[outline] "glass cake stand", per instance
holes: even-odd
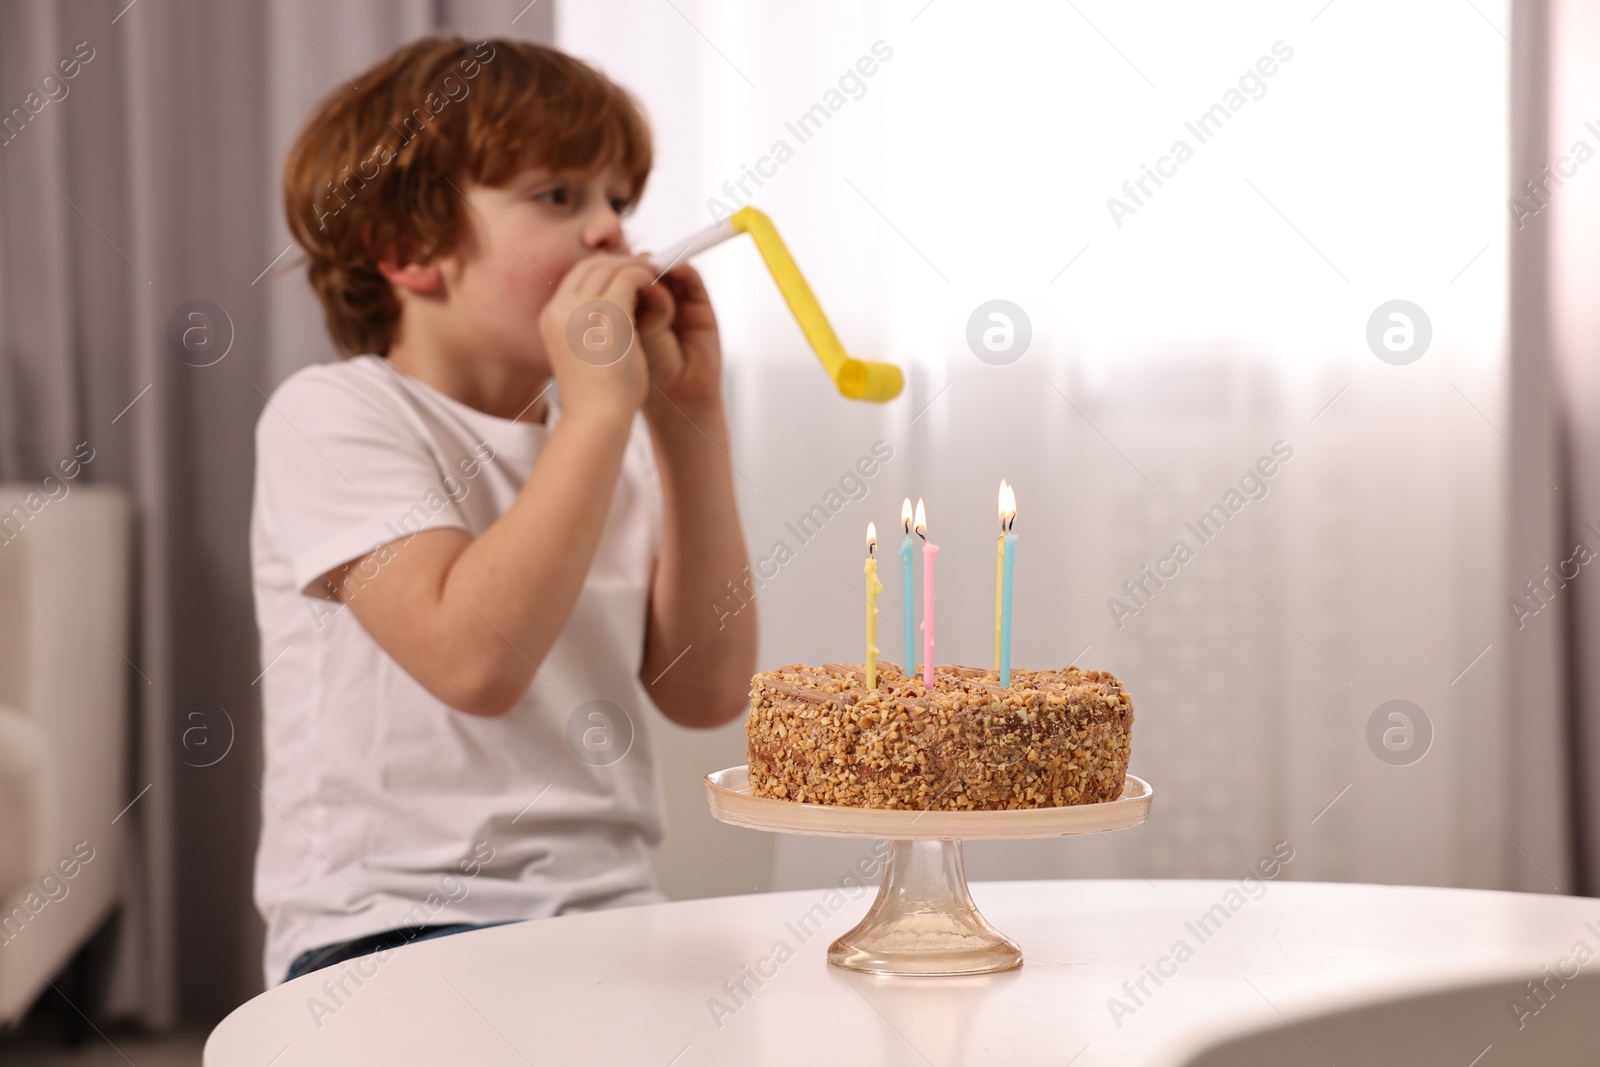
[[[711,814],[724,823],[765,831],[821,836],[888,840],[883,877],[876,900],[860,923],[829,946],[828,962],[843,968],[882,975],[941,976],[989,973],[1019,967],[1023,957],[1019,947],[988,924],[972,901],[965,878],[962,839],[1028,839],[1099,833],[1136,826],[1148,817],[1154,789],[1142,779],[1127,774],[1121,798],[1111,802],[1020,810],[922,811],[832,806],[752,796],[747,765],[708,774],[704,780]]]

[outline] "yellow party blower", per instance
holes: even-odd
[[[894,364],[856,359],[847,354],[828,321],[820,305],[768,216],[748,205],[728,218],[673,245],[669,267],[744,232],[750,233],[775,282],[805,336],[842,395],[851,399],[886,402],[898,397],[905,381],[901,370]]]

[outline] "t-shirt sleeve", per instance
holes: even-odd
[[[344,380],[320,367],[291,376],[269,399],[256,430],[258,491],[288,560],[296,588],[309,595],[328,595],[317,582],[327,571],[385,545],[429,528],[471,528],[448,490],[444,470],[397,401],[355,380]]]

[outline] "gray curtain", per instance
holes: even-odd
[[[0,3],[0,110],[25,109],[0,146],[0,480],[37,480],[85,439],[97,450],[87,478],[124,487],[133,496],[136,518],[134,647],[123,649],[149,681],[130,676],[134,725],[125,797],[139,800],[117,824],[129,843],[124,907],[114,935],[111,990],[99,1013],[165,1027],[181,1020],[212,1021],[259,990],[261,927],[251,901],[260,760],[257,652],[248,551],[254,424],[268,394],[293,369],[332,357],[316,308],[297,273],[279,208],[279,171],[284,151],[313,101],[408,39],[435,30],[552,40],[553,14],[549,1],[475,0],[208,2],[197,0],[128,0],[62,5],[37,0]],[[167,338],[175,314],[188,326],[210,323],[215,364]],[[184,731],[199,720],[217,745],[231,730],[232,748],[215,764],[184,745]],[[29,98],[62,59],[78,59],[75,76]],[[202,319],[188,318],[194,300],[213,304]]]
[[[1567,538],[1562,515],[1571,494],[1570,479],[1561,467],[1563,444],[1551,346],[1548,297],[1552,273],[1549,232],[1535,225],[1518,230],[1513,222],[1509,253],[1510,338],[1509,437],[1514,447],[1506,452],[1509,512],[1505,519],[1512,583],[1540,576],[1541,568],[1565,557],[1556,553]],[[1510,783],[1507,832],[1520,847],[1520,857],[1507,857],[1512,866],[1511,888],[1529,892],[1550,892],[1547,872],[1574,871],[1573,794],[1582,785],[1569,775],[1571,693],[1565,612],[1550,614],[1550,624],[1512,631],[1510,643],[1512,719],[1504,744]],[[1546,0],[1518,0],[1513,6],[1508,190],[1513,190],[1548,161],[1551,88],[1547,75],[1551,54],[1551,3]],[[1561,892],[1575,892],[1574,878],[1553,874]]]
[[[1528,83],[1546,104],[1533,128],[1543,143],[1512,176],[1512,195],[1538,210],[1516,235],[1543,251],[1549,270],[1526,285],[1550,353],[1551,422],[1561,427],[1560,536],[1545,558],[1530,562],[1529,578],[1547,565],[1579,576],[1564,585],[1552,582],[1550,595],[1561,609],[1572,740],[1566,750],[1575,785],[1573,841],[1579,893],[1600,895],[1600,658],[1593,653],[1600,640],[1600,591],[1590,565],[1570,564],[1580,543],[1600,554],[1600,305],[1595,298],[1595,285],[1600,276],[1600,172],[1600,162],[1576,163],[1580,140],[1591,153],[1600,152],[1600,117],[1593,88],[1596,53],[1600,48],[1600,10],[1585,0],[1550,0],[1541,38],[1549,43],[1542,54],[1530,56]],[[1539,197],[1535,199],[1523,184],[1535,180]]]

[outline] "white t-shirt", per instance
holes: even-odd
[[[377,645],[347,606],[329,595],[319,577],[335,567],[426,528],[458,527],[478,537],[513,503],[561,414],[554,402],[547,425],[518,422],[481,413],[369,355],[300,369],[277,388],[259,421],[251,541],[254,593],[261,643],[265,762],[254,898],[267,923],[265,979],[278,985],[293,958],[310,948],[403,926],[541,918],[572,911],[663,901],[648,856],[664,834],[666,806],[646,725],[652,703],[637,676],[644,652],[649,582],[661,535],[660,484],[643,418],[637,416],[595,558],[572,614],[519,703],[501,718],[476,717],[453,709],[430,694]]]

